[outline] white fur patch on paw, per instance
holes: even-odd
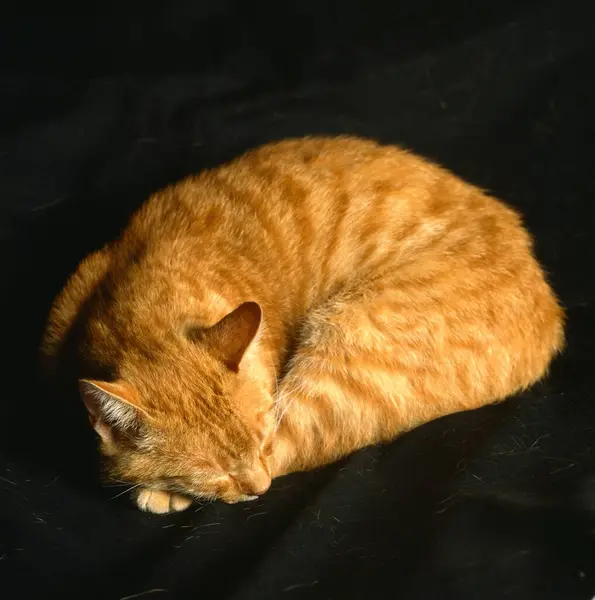
[[[160,490],[154,490],[146,488],[142,488],[136,496],[136,503],[141,510],[157,514],[164,514],[174,512],[182,511],[188,508],[192,501],[188,498],[184,496]]]

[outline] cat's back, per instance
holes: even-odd
[[[281,274],[293,271],[296,279],[318,282],[321,289],[381,264],[391,266],[406,254],[413,255],[438,239],[449,240],[458,245],[460,235],[487,241],[524,234],[514,211],[436,164],[399,147],[352,136],[314,136],[272,142],[248,151],[230,162],[188,178],[154,195],[136,215],[124,237],[121,247],[138,245],[141,239],[155,257],[197,255],[196,248],[202,248],[201,256],[217,257],[227,265],[233,260],[248,263],[241,268],[273,269]]]
[[[305,192],[302,201],[316,195],[316,205],[331,205],[346,193],[351,194],[350,198],[355,204],[366,191],[387,191],[390,187],[404,184],[427,185],[444,173],[439,167],[397,146],[381,144],[372,140],[350,136],[324,137],[311,136],[272,142],[248,151],[231,162],[210,171],[207,177],[220,181],[232,181],[238,184],[249,185],[251,181],[258,180],[261,190],[283,189],[285,199],[291,199],[291,192]]]
[[[430,190],[435,181],[451,175],[436,165],[397,146],[381,144],[372,140],[349,136],[312,136],[271,142],[247,151],[229,162],[203,171],[154,194],[133,218],[131,227],[139,229],[144,225],[145,234],[156,231],[154,225],[159,223],[162,231],[167,228],[189,229],[192,214],[198,220],[209,214],[208,225],[216,225],[235,215],[241,215],[244,227],[251,224],[245,218],[257,210],[267,211],[273,217],[290,212],[299,213],[301,217],[308,217],[320,227],[328,220],[335,221],[337,210],[352,209],[371,209],[383,198],[407,190],[418,190],[408,201],[422,198],[421,189]],[[213,207],[219,208],[218,219],[213,219]]]
[[[394,199],[405,189],[427,187],[439,174],[434,166],[401,149],[354,137],[307,137],[272,142],[248,151],[227,163],[188,177],[155,193],[133,216],[123,235],[114,247],[117,253],[126,254],[141,245],[155,255],[185,254],[198,239],[202,248],[211,248],[216,256],[227,247],[249,254],[264,248],[266,257],[270,258],[272,252],[287,266],[298,260],[305,250],[318,256],[334,240],[352,243],[354,236],[370,237],[378,233],[376,225],[385,225],[396,216]]]

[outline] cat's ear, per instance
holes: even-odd
[[[87,409],[91,425],[104,441],[108,442],[113,441],[113,429],[124,430],[136,427],[139,421],[140,409],[138,405],[136,392],[132,387],[123,382],[110,382],[81,379],[79,383],[79,390],[81,398]]]
[[[229,369],[235,372],[239,370],[240,363],[245,353],[258,332],[262,321],[262,310],[258,303],[250,301],[243,303],[205,332],[205,338],[212,350],[226,365]]]

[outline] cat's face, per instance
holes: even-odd
[[[256,376],[243,358],[259,327],[260,313],[256,305],[249,303],[237,309],[214,327],[199,333],[182,355],[147,364],[141,369],[127,368],[128,378],[113,382],[81,380],[79,386],[92,423],[100,438],[108,478],[112,481],[175,492],[202,499],[219,499],[229,503],[252,499],[266,492],[271,482],[268,457],[275,418],[273,400],[263,380]]]

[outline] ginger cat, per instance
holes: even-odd
[[[135,496],[139,508],[158,513],[185,509],[193,499],[251,500],[267,491],[273,477],[326,464],[365,446],[387,441],[416,426],[446,414],[471,409],[505,398],[539,380],[563,344],[563,313],[532,252],[532,242],[515,211],[443,169],[402,149],[352,137],[311,137],[268,144],[218,168],[192,176],[153,195],[133,217],[120,238],[84,259],[55,301],[41,347],[46,369],[72,368],[92,424],[99,435],[109,477],[136,485]]]

